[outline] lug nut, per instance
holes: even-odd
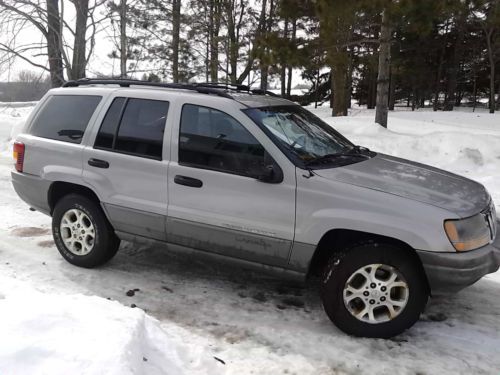
[[[387,288],[384,286],[382,286],[381,289],[382,292],[385,292]]]
[[[366,291],[362,294],[366,297],[370,296],[369,295],[369,292],[367,291]]]
[[[375,283],[371,283],[370,286],[370,287],[374,289],[375,287],[376,289],[376,284]]]
[[[375,300],[372,299],[368,302],[373,305],[374,303],[375,305]]]
[[[380,299],[383,303],[386,299],[383,295]]]

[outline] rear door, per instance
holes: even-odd
[[[164,141],[168,124],[170,101],[161,95],[126,95],[119,91],[110,98],[109,108],[103,115],[92,142],[83,150],[83,178],[98,194],[115,230],[128,233],[161,240],[165,240],[165,217],[167,210],[167,176],[168,162],[163,160],[163,156],[168,154],[168,147]]]
[[[167,226],[168,241],[189,247],[271,265],[283,266],[287,264],[294,233],[295,215],[295,168],[249,118],[240,111],[236,102],[225,99],[202,96],[190,98],[177,107],[179,111],[172,132],[171,160],[168,175],[169,200]],[[256,178],[265,166],[274,163],[280,166],[284,176],[281,183],[263,183]]]

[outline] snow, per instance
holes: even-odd
[[[0,337],[5,338],[0,343],[0,374],[97,374],[122,375],[143,373],[148,374],[164,374],[163,369],[168,369],[169,374],[200,374],[211,368],[215,371],[215,364],[204,359],[200,352],[184,343],[178,328],[170,329],[161,328],[159,322],[146,314],[143,310],[128,308],[118,303],[94,296],[74,295],[64,295],[41,293],[10,278],[0,277],[1,292],[0,307],[3,324],[0,325]]]
[[[314,285],[305,286],[244,270],[230,268],[215,262],[166,251],[160,246],[123,244],[117,256],[106,266],[90,270],[73,267],[59,256],[50,235],[50,218],[36,212],[30,212],[11,187],[9,173],[12,166],[10,142],[32,107],[0,105],[0,374],[218,374],[438,374],[498,374],[500,365],[500,272],[490,275],[456,295],[433,298],[421,319],[412,329],[391,340],[359,339],[346,336],[330,323],[323,311]],[[484,183],[494,197],[498,209],[500,200],[500,115],[459,111],[450,113],[423,111],[398,111],[390,114],[388,131],[373,124],[374,112],[356,108],[347,118],[331,118],[327,107],[314,111],[353,141],[381,152],[408,158],[460,173]]]

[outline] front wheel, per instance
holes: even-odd
[[[83,196],[75,194],[69,194],[58,201],[53,212],[52,223],[52,228],[54,240],[57,247],[62,256],[70,263],[79,267],[92,268],[105,263],[111,259],[116,253],[119,247],[120,241],[116,236],[110,224],[99,206],[93,201]]]
[[[419,318],[426,305],[428,298],[427,283],[421,269],[409,251],[392,245],[370,243],[353,247],[342,252],[342,256],[334,256],[329,263],[324,274],[321,293],[324,307],[327,314],[334,324],[343,331],[354,336],[388,338],[397,335],[413,325]]]

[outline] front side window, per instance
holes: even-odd
[[[102,98],[101,96],[78,95],[54,95],[49,98],[38,115],[35,119],[30,129],[30,134],[39,137],[80,144],[89,121]]]
[[[205,107],[189,104],[183,105],[180,128],[179,147],[179,164],[205,169],[209,169],[234,174],[256,178],[265,166],[266,153],[261,144],[234,118],[221,111]]]
[[[163,139],[167,114],[168,115],[169,103],[165,101],[144,99],[126,98],[119,97],[114,99],[103,121],[95,142],[95,147],[107,149],[134,155],[157,159],[161,159],[162,155]]]

